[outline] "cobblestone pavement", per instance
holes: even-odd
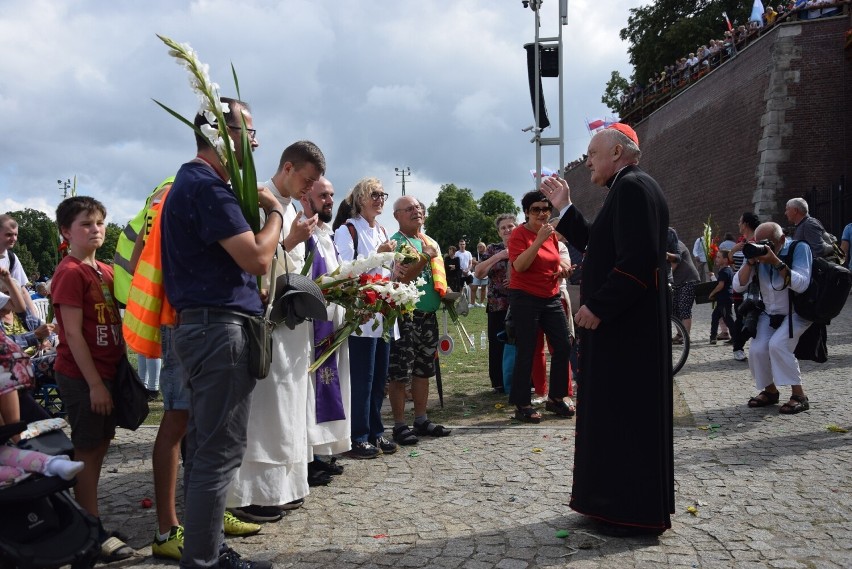
[[[274,560],[277,567],[334,568],[411,567],[522,569],[540,567],[610,568],[627,567],[712,567],[837,568],[852,566],[852,434],[830,431],[829,424],[852,430],[852,302],[829,329],[829,362],[821,365],[803,362],[805,389],[811,400],[811,411],[793,416],[779,416],[777,406],[749,410],[744,404],[754,391],[747,365],[733,360],[728,345],[709,346],[709,305],[696,306],[691,355],[675,382],[693,418],[675,429],[676,510],[672,529],[659,538],[605,539],[582,529],[581,517],[568,509],[573,453],[573,421],[546,419],[539,425],[498,428],[457,428],[449,438],[423,441],[394,455],[368,461],[341,460],[347,470],[328,486],[313,489],[304,506],[252,537],[229,539],[229,543],[245,556]],[[107,527],[119,528],[130,536],[139,556],[118,565],[153,567],[174,564],[150,557],[150,540],[155,527],[154,509],[142,509],[140,499],[153,496],[150,455],[156,428],[142,428],[134,433],[121,431],[108,456],[103,475],[103,512]],[[698,508],[695,516],[686,510],[690,505]],[[643,425],[624,425],[625,429],[641,429]],[[624,477],[630,477],[630,465],[625,464]]]

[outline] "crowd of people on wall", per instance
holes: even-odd
[[[722,38],[712,39],[680,57],[643,82],[639,78],[627,88],[621,97],[619,111],[623,120],[633,123],[640,118],[637,113],[641,112],[644,117],[650,110],[645,107],[649,104],[657,106],[691,83],[730,59],[747,46],[778,24],[796,19],[814,19],[837,15],[849,1],[842,0],[791,0],[786,4],[780,4],[774,8],[768,4],[759,21],[753,18],[746,24],[740,24],[725,31]]]
[[[26,419],[32,407],[26,396],[33,376],[25,351],[53,350],[55,376],[70,425],[76,463],[54,462],[35,471],[78,478],[74,493],[81,506],[99,521],[99,476],[116,429],[114,377],[126,350],[120,306],[140,296],[166,301],[175,312],[153,327],[160,352],[149,391],[163,400],[164,411],[152,453],[157,518],[152,554],[180,561],[182,567],[267,568],[270,562],[245,560],[224,541],[224,535],[253,535],[303,505],[313,486],[325,485],[345,470],[338,458],[377,460],[428,437],[447,438],[452,430],[429,419],[428,404],[439,338],[437,315],[448,292],[463,292],[471,306],[485,308],[488,330],[488,375],[492,391],[507,395],[517,422],[538,423],[545,418],[577,421],[571,508],[588,517],[600,532],[611,536],[658,535],[670,528],[674,502],[671,345],[670,316],[673,310],[689,332],[697,283],[714,280],[710,344],[729,339],[735,360],[748,361],[758,392],[746,405],[757,408],[779,403],[779,387],[790,386],[792,393],[779,412],[792,415],[810,408],[793,348],[810,323],[786,312],[786,286],[800,292],[809,286],[811,258],[827,253],[824,231],[801,197],[789,201],[786,212],[796,239],[808,242],[787,259],[790,243],[779,226],[745,211],[739,218],[739,231],[722,241],[711,261],[700,236],[690,250],[669,225],[669,209],[658,183],[640,168],[640,140],[631,127],[618,122],[592,136],[585,162],[593,183],[608,190],[605,202],[592,223],[572,204],[568,182],[555,174],[521,198],[522,220],[508,212],[493,219],[500,241],[469,248],[464,236],[443,255],[439,244],[423,232],[427,208],[411,194],[391,203],[396,230],[383,227],[378,219],[390,202],[381,181],[370,176],[355,183],[333,215],[336,194],[321,150],[308,140],[286,146],[276,171],[257,188],[262,227],[253,232],[228,182],[228,174],[214,149],[198,137],[195,157],[157,187],[142,209],[138,255],[132,246],[118,246],[115,267],[94,258],[105,237],[106,206],[89,196],[72,196],[58,205],[55,220],[69,252],[56,269],[48,290],[56,318],[38,318],[23,272],[12,253],[18,226],[9,216],[0,217],[0,312],[3,316],[0,387],[0,425]],[[263,382],[251,366],[251,320],[263,314],[268,275],[302,272],[320,280],[346,263],[409,251],[411,259],[369,268],[360,279],[385,279],[417,286],[416,308],[391,324],[378,314],[353,322],[359,327],[328,360],[322,353],[345,323],[346,311],[335,302],[323,303],[325,318],[289,320],[272,331],[272,364]],[[236,143],[243,127],[250,135],[251,151],[260,146],[247,103],[225,98]],[[121,534],[100,524],[101,559],[107,563],[135,555]],[[581,262],[580,305],[572,306],[567,287]],[[183,445],[183,516],[177,512],[176,490]],[[740,309],[759,297],[767,309],[756,315]],[[394,425],[388,429],[381,414],[387,397]],[[840,247],[848,253],[852,223],[843,232]],[[775,317],[793,319],[794,336]],[[763,253],[751,254],[748,244],[765,243]],[[624,484],[624,464],[630,464],[631,482]],[[209,126],[208,117],[200,113],[195,124]],[[243,163],[243,146],[236,144],[236,160]]]

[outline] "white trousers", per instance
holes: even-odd
[[[757,389],[761,391],[770,384],[778,386],[801,385],[801,374],[798,362],[794,355],[794,351],[800,337],[811,324],[794,313],[793,318],[793,338],[789,338],[789,330],[788,317],[785,317],[783,322],[778,329],[773,330],[769,324],[770,320],[768,314],[761,314],[758,321],[756,337],[751,340],[749,352],[749,366]]]

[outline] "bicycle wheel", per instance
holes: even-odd
[[[670,336],[672,339],[672,369],[673,375],[678,373],[685,363],[689,353],[690,345],[690,338],[682,322],[673,315],[670,320]]]

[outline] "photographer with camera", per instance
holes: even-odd
[[[734,290],[741,293],[748,289],[753,280],[758,280],[762,301],[751,303],[746,299],[741,307],[744,335],[756,317],[755,335],[750,348],[749,367],[759,393],[748,401],[748,407],[762,407],[779,403],[780,395],[777,386],[790,386],[792,391],[789,401],[783,404],[778,411],[783,414],[795,414],[809,409],[809,402],[801,384],[801,373],[794,351],[800,337],[811,324],[795,313],[791,314],[787,287],[796,292],[804,292],[810,283],[812,255],[810,249],[805,247],[796,248],[791,267],[780,260],[787,254],[790,246],[783,233],[781,226],[773,222],[760,224],[755,231],[755,243],[746,243],[742,250],[746,261],[735,275],[733,283]],[[787,322],[788,317],[793,319],[793,334],[791,339]]]

